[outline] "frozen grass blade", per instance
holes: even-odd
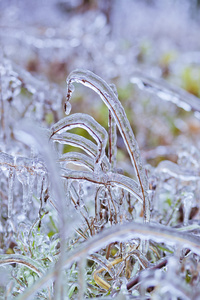
[[[76,134],[65,132],[63,133],[57,133],[55,134],[50,138],[54,141],[52,142],[57,142],[63,144],[70,145],[72,146],[77,147],[83,150],[94,159],[97,157],[98,149],[96,144],[82,136]],[[108,171],[110,169],[110,165],[106,156],[103,156],[101,164],[102,164],[102,168],[104,171]]]
[[[89,115],[80,113],[76,113],[66,117],[55,124],[51,127],[51,134],[50,138],[52,138],[55,133],[61,133],[68,130],[79,127],[84,129],[88,131],[88,132],[96,141],[98,145],[98,149],[97,153],[96,162],[97,163],[102,160],[105,154],[105,148],[107,144],[107,133],[105,129]]]
[[[69,152],[71,153],[66,153],[64,154],[60,157],[59,161],[64,168],[66,164],[72,163],[81,166],[85,167],[90,170],[93,171],[94,171],[94,161],[89,157],[81,153],[75,152]]]
[[[81,70],[76,70],[71,72],[67,79],[68,90],[67,95],[67,101],[65,106],[67,107],[71,97],[73,90],[73,82],[77,82],[82,84],[94,90],[99,95],[110,111],[118,127],[128,151],[133,165],[135,169],[138,180],[141,188],[143,200],[143,204],[144,222],[149,222],[150,218],[149,201],[148,192],[148,182],[143,165],[142,165],[139,148],[130,125],[123,107],[121,104],[112,88],[102,79],[93,73],[89,71]]]
[[[27,267],[28,268],[34,272],[40,277],[44,274],[45,274],[45,270],[37,261],[30,258],[26,256],[17,254],[10,254],[8,255],[0,255],[0,266],[3,266],[9,264],[20,264]]]

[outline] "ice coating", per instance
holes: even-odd
[[[94,161],[89,157],[81,153],[75,152],[70,152],[72,153],[66,153],[64,154],[60,157],[59,161],[63,167],[69,163],[73,163],[78,165],[83,166],[89,169],[90,170],[94,171]]]
[[[94,158],[97,157],[97,150],[98,152],[97,146],[96,144],[82,136],[76,134],[65,132],[63,133],[57,133],[55,134],[50,138],[54,141],[52,142],[57,142],[63,144],[71,145],[72,146],[77,147],[83,150],[89,155]],[[104,170],[108,170],[110,169],[110,165],[106,156],[105,155],[102,159],[103,168]]]
[[[4,52],[2,61],[0,56],[0,71],[3,84],[0,88],[3,96],[0,100],[0,109],[2,113],[0,135],[0,148],[14,159],[14,163],[0,165],[0,191],[2,219],[0,223],[1,250],[2,254],[10,247],[9,240],[23,233],[21,252],[44,265],[45,273],[50,271],[54,273],[44,278],[48,283],[41,289],[36,285],[31,287],[25,298],[63,299],[80,299],[92,297],[123,300],[128,299],[186,299],[194,300],[200,298],[200,256],[192,252],[185,241],[179,244],[179,231],[187,231],[193,237],[200,235],[199,219],[200,215],[200,182],[199,177],[200,157],[189,151],[177,162],[179,170],[168,165],[158,168],[154,168],[164,157],[175,162],[181,151],[179,145],[185,144],[192,149],[193,142],[198,149],[200,145],[198,138],[200,126],[191,113],[185,113],[177,108],[169,99],[165,92],[152,89],[152,98],[150,103],[145,89],[138,93],[135,85],[129,83],[131,72],[137,67],[142,68],[146,74],[155,74],[172,82],[177,82],[196,95],[200,95],[199,76],[200,70],[192,65],[194,60],[176,65],[176,61],[185,53],[200,45],[197,23],[200,0],[169,1],[165,0],[158,3],[154,0],[132,1],[49,0],[36,3],[38,1],[0,1],[1,46]],[[139,185],[118,129],[112,113],[103,103],[99,107],[99,95],[81,84],[72,82],[70,86],[71,94],[74,86],[78,88],[73,95],[74,103],[73,111],[82,110],[99,119],[100,124],[109,123],[108,140],[105,153],[97,169],[95,166],[98,153],[98,143],[77,138],[63,137],[71,132],[56,133],[46,144],[42,142],[32,154],[30,140],[25,136],[26,145],[17,140],[13,132],[19,120],[24,118],[40,120],[39,126],[48,128],[62,118],[65,89],[63,80],[74,67],[86,67],[101,75],[108,83],[113,81],[117,84],[124,109],[128,108],[127,114],[138,143],[147,154],[146,162],[153,165],[137,166],[145,170],[150,183],[148,193],[151,198],[151,221],[155,228],[150,228],[143,236],[141,224],[136,228],[133,220],[143,223],[142,192],[140,201],[128,190],[123,189],[127,178],[117,176],[114,183],[108,179],[107,172],[123,174],[135,179]],[[24,264],[15,267],[4,264],[0,271],[0,294],[8,300],[21,294],[37,279],[36,274]],[[61,208],[62,198],[56,189],[57,179],[62,173],[61,167],[76,170],[83,169],[81,165],[89,167],[90,178],[98,175],[102,180],[94,183],[86,179],[75,179],[61,178],[61,183],[65,186],[64,197],[65,210]],[[120,264],[112,265],[116,276],[108,276],[106,269],[99,275],[110,284],[110,291],[105,291],[92,280],[93,273],[103,266],[90,259],[94,253],[103,257],[105,267],[119,257],[124,260]],[[16,160],[18,156],[33,158],[33,167],[24,159],[24,165],[19,166],[28,183],[28,204],[32,197],[32,204],[27,206],[27,214],[24,216],[22,208],[23,188],[16,175],[12,182],[11,169],[18,174]],[[63,263],[55,265],[60,255],[60,244],[65,246],[65,259],[74,254],[74,249],[78,250],[76,258],[69,260],[66,270],[62,270]],[[11,218],[7,218],[9,195],[8,187],[14,185],[14,204]],[[74,153],[67,160],[80,163],[81,167],[59,161],[65,151],[80,151],[81,155]],[[62,226],[59,231],[58,225],[64,214],[70,220],[65,228],[67,232],[67,240],[63,243]],[[175,225],[178,236],[174,238],[162,230],[158,233],[159,223],[165,224],[166,229]],[[130,271],[130,277],[138,276],[138,284],[128,291],[127,285],[128,275],[125,271]],[[40,168],[36,160],[39,155],[48,157],[45,161],[44,173]],[[166,261],[164,268],[150,270],[151,266],[160,262],[160,256]],[[47,145],[55,147],[56,155],[50,155],[43,150]],[[124,230],[124,225],[130,222],[135,232],[131,234]],[[180,18],[189,19],[188,14],[194,17],[190,23],[179,23]],[[150,239],[147,252],[142,247],[143,239]],[[100,232],[104,235],[96,238],[88,248],[88,241]],[[77,210],[78,218],[72,214],[72,223],[69,211],[73,207]],[[72,102],[68,100],[65,111],[69,115]],[[57,172],[49,166],[51,158],[58,168]],[[9,277],[4,288],[2,281],[9,270]],[[52,219],[55,227],[50,234],[49,223]],[[47,253],[55,246],[58,254]],[[27,238],[27,227],[34,226]],[[46,245],[45,236],[53,234]],[[170,14],[171,7],[180,9],[177,15],[173,9]],[[115,150],[119,150],[117,154],[117,166],[115,166]],[[160,143],[164,144],[155,151],[150,147],[157,147]],[[23,123],[20,134],[28,127]],[[115,232],[111,229],[117,222],[118,226]],[[16,259],[11,256],[10,261],[17,264]],[[36,196],[37,181],[38,176],[38,200]],[[82,253],[86,246],[90,253]],[[67,145],[80,146],[78,150]],[[3,71],[1,65],[4,61],[6,66]],[[110,86],[117,98],[116,89]],[[37,240],[41,245],[37,252]],[[152,19],[156,22],[156,26],[147,26],[153,24]],[[33,122],[31,133],[36,129]],[[52,6],[53,16],[48,8]],[[104,117],[104,109],[106,109],[106,121]],[[117,138],[117,148],[113,137]],[[19,226],[23,221],[26,227]],[[107,121],[108,111],[111,118]],[[107,227],[112,235],[108,236]],[[94,201],[97,207],[95,215]],[[25,25],[20,22],[25,18]],[[172,30],[167,30],[167,23]],[[14,61],[20,66],[18,70]],[[25,12],[32,10],[31,15]],[[7,65],[7,57],[11,59]],[[167,224],[172,212],[173,216]],[[121,16],[126,23],[121,22]],[[40,137],[40,131],[35,136]],[[191,51],[191,58],[195,57]],[[77,132],[84,132],[78,128]]]
[[[132,179],[123,175],[118,174],[110,172],[105,174],[106,173],[100,172],[99,174],[95,174],[95,176],[94,177],[94,173],[85,171],[75,171],[64,169],[62,169],[62,175],[64,178],[73,179],[86,180],[90,182],[97,183],[101,185],[110,186],[116,186],[124,189],[128,191],[134,195],[141,203],[143,203],[142,198],[142,194],[141,189],[137,182],[136,182]]]
[[[94,158],[95,157],[97,156],[97,148],[96,144],[82,136],[76,134],[65,132],[63,133],[58,133],[54,134],[51,138],[53,141],[54,142],[58,142],[62,144],[67,144],[72,146],[77,147],[83,150],[89,155]]]
[[[199,98],[198,98],[182,89],[171,85],[165,81],[160,79],[155,79],[147,76],[140,72],[134,72],[131,78],[131,82],[137,85],[140,89],[144,89],[151,93],[155,94],[161,99],[165,101],[169,101],[173,103],[187,111],[191,111],[192,110],[196,112],[200,112],[200,105]]]
[[[105,153],[105,149],[107,142],[107,133],[105,129],[97,122],[91,116],[84,114],[80,113],[76,113],[68,116],[58,122],[51,127],[51,134],[50,138],[52,138],[55,133],[61,133],[70,129],[79,127],[84,129],[88,131],[88,132],[96,141],[98,145],[98,148],[96,160],[97,163],[104,157]]]
[[[67,79],[68,92],[66,98],[67,102],[70,100],[72,92],[72,86],[73,82],[77,82],[82,84],[94,90],[99,95],[110,111],[118,127],[128,151],[133,165],[135,169],[138,180],[141,187],[143,198],[144,222],[149,222],[150,218],[149,201],[147,192],[148,188],[148,181],[141,160],[139,148],[137,142],[135,138],[129,122],[126,116],[124,109],[112,88],[102,79],[98,76],[91,72],[87,70],[76,70],[71,72]]]

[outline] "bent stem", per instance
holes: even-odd
[[[77,82],[82,84],[94,90],[99,95],[110,111],[116,123],[123,138],[124,142],[126,146],[136,173],[141,188],[143,199],[143,215],[144,223],[150,222],[150,214],[148,190],[148,182],[143,165],[142,165],[139,148],[130,125],[123,107],[120,102],[118,98],[111,87],[102,79],[93,73],[89,71],[81,70],[76,70],[71,72],[67,79],[67,86],[68,88],[66,100],[65,107],[69,107],[69,103],[73,90],[73,82]]]
[[[40,278],[44,273],[45,275],[45,270],[43,269],[39,263],[34,260],[23,255],[15,254],[11,254],[7,255],[0,255],[0,266],[3,266],[9,264],[19,264],[23,265],[27,267],[37,274]]]

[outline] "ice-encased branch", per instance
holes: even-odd
[[[136,172],[137,177],[140,185],[143,197],[143,202],[144,222],[148,222],[150,218],[149,199],[147,191],[148,191],[148,182],[143,165],[142,165],[140,153],[138,145],[123,107],[120,102],[118,98],[112,88],[102,79],[98,76],[91,72],[86,70],[76,70],[71,72],[67,79],[67,95],[65,107],[66,107],[68,111],[69,106],[68,103],[69,103],[73,90],[74,90],[73,83],[76,82],[80,83],[90,88],[96,92],[101,98],[108,108],[112,114],[122,136],[127,149]]]

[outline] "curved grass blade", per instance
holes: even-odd
[[[76,70],[71,72],[67,79],[67,93],[66,102],[65,106],[67,107],[74,89],[73,87],[73,83],[76,82],[80,83],[90,88],[96,92],[107,106],[111,113],[118,127],[128,151],[133,165],[134,166],[139,183],[140,184],[143,197],[143,202],[144,222],[149,222],[150,218],[149,198],[147,193],[148,189],[148,182],[143,165],[142,165],[140,153],[138,145],[123,107],[120,102],[118,98],[112,88],[102,79],[100,77],[89,71],[81,70]]]

